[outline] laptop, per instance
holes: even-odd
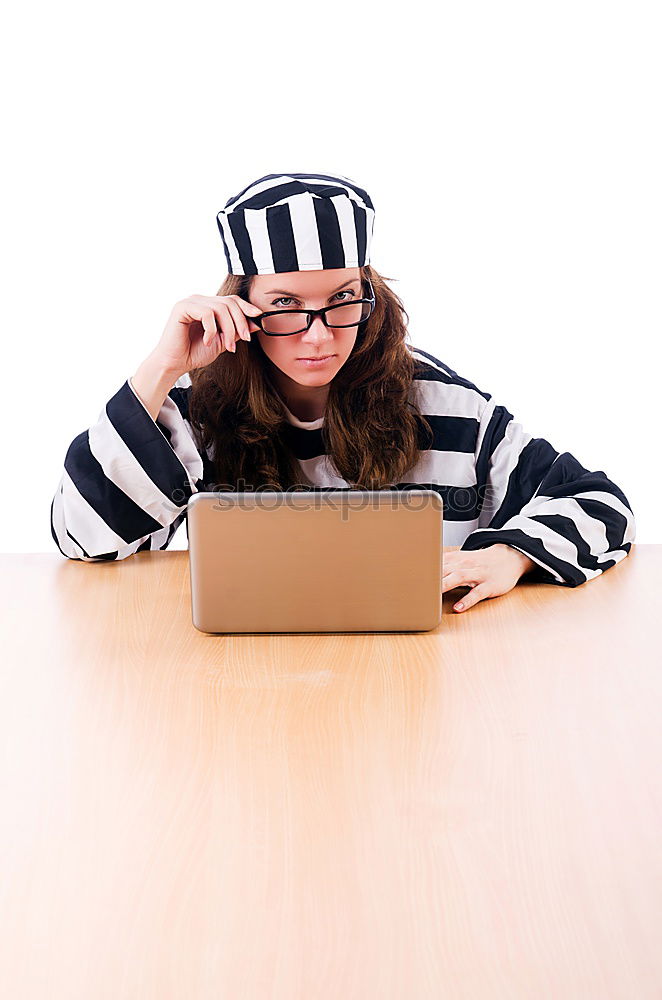
[[[441,621],[443,499],[436,491],[426,488],[403,490],[330,489],[312,491],[194,492],[187,505],[192,622],[199,631],[210,633],[416,632],[433,630]]]

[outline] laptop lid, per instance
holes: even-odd
[[[231,633],[430,631],[441,619],[443,500],[435,490],[424,488],[408,490],[355,490],[232,492],[196,492],[186,506],[193,625],[202,632]]]

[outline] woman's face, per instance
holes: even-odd
[[[269,336],[251,323],[251,336],[257,336],[264,353],[278,369],[295,382],[303,386],[317,387],[329,384],[351,354],[357,337],[358,327],[342,328],[327,328],[318,315],[305,332],[284,336]],[[253,276],[249,300],[266,312],[282,309],[318,309],[364,297],[360,268],[346,268],[285,272]],[[308,365],[304,359],[321,358],[328,355],[327,361]]]

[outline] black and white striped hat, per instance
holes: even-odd
[[[224,248],[230,274],[270,274],[283,272],[354,267],[369,264],[375,209],[367,192],[346,176],[323,173],[268,174],[253,182],[229,200],[216,217]]]

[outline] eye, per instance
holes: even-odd
[[[293,302],[295,301],[292,297],[288,296],[283,296],[272,301],[271,305],[277,305],[283,302]],[[355,292],[351,289],[345,289],[335,293],[336,296],[341,295],[347,295],[351,297],[355,297]],[[339,301],[346,301],[346,299],[342,299]],[[287,305],[285,308],[289,308]]]

